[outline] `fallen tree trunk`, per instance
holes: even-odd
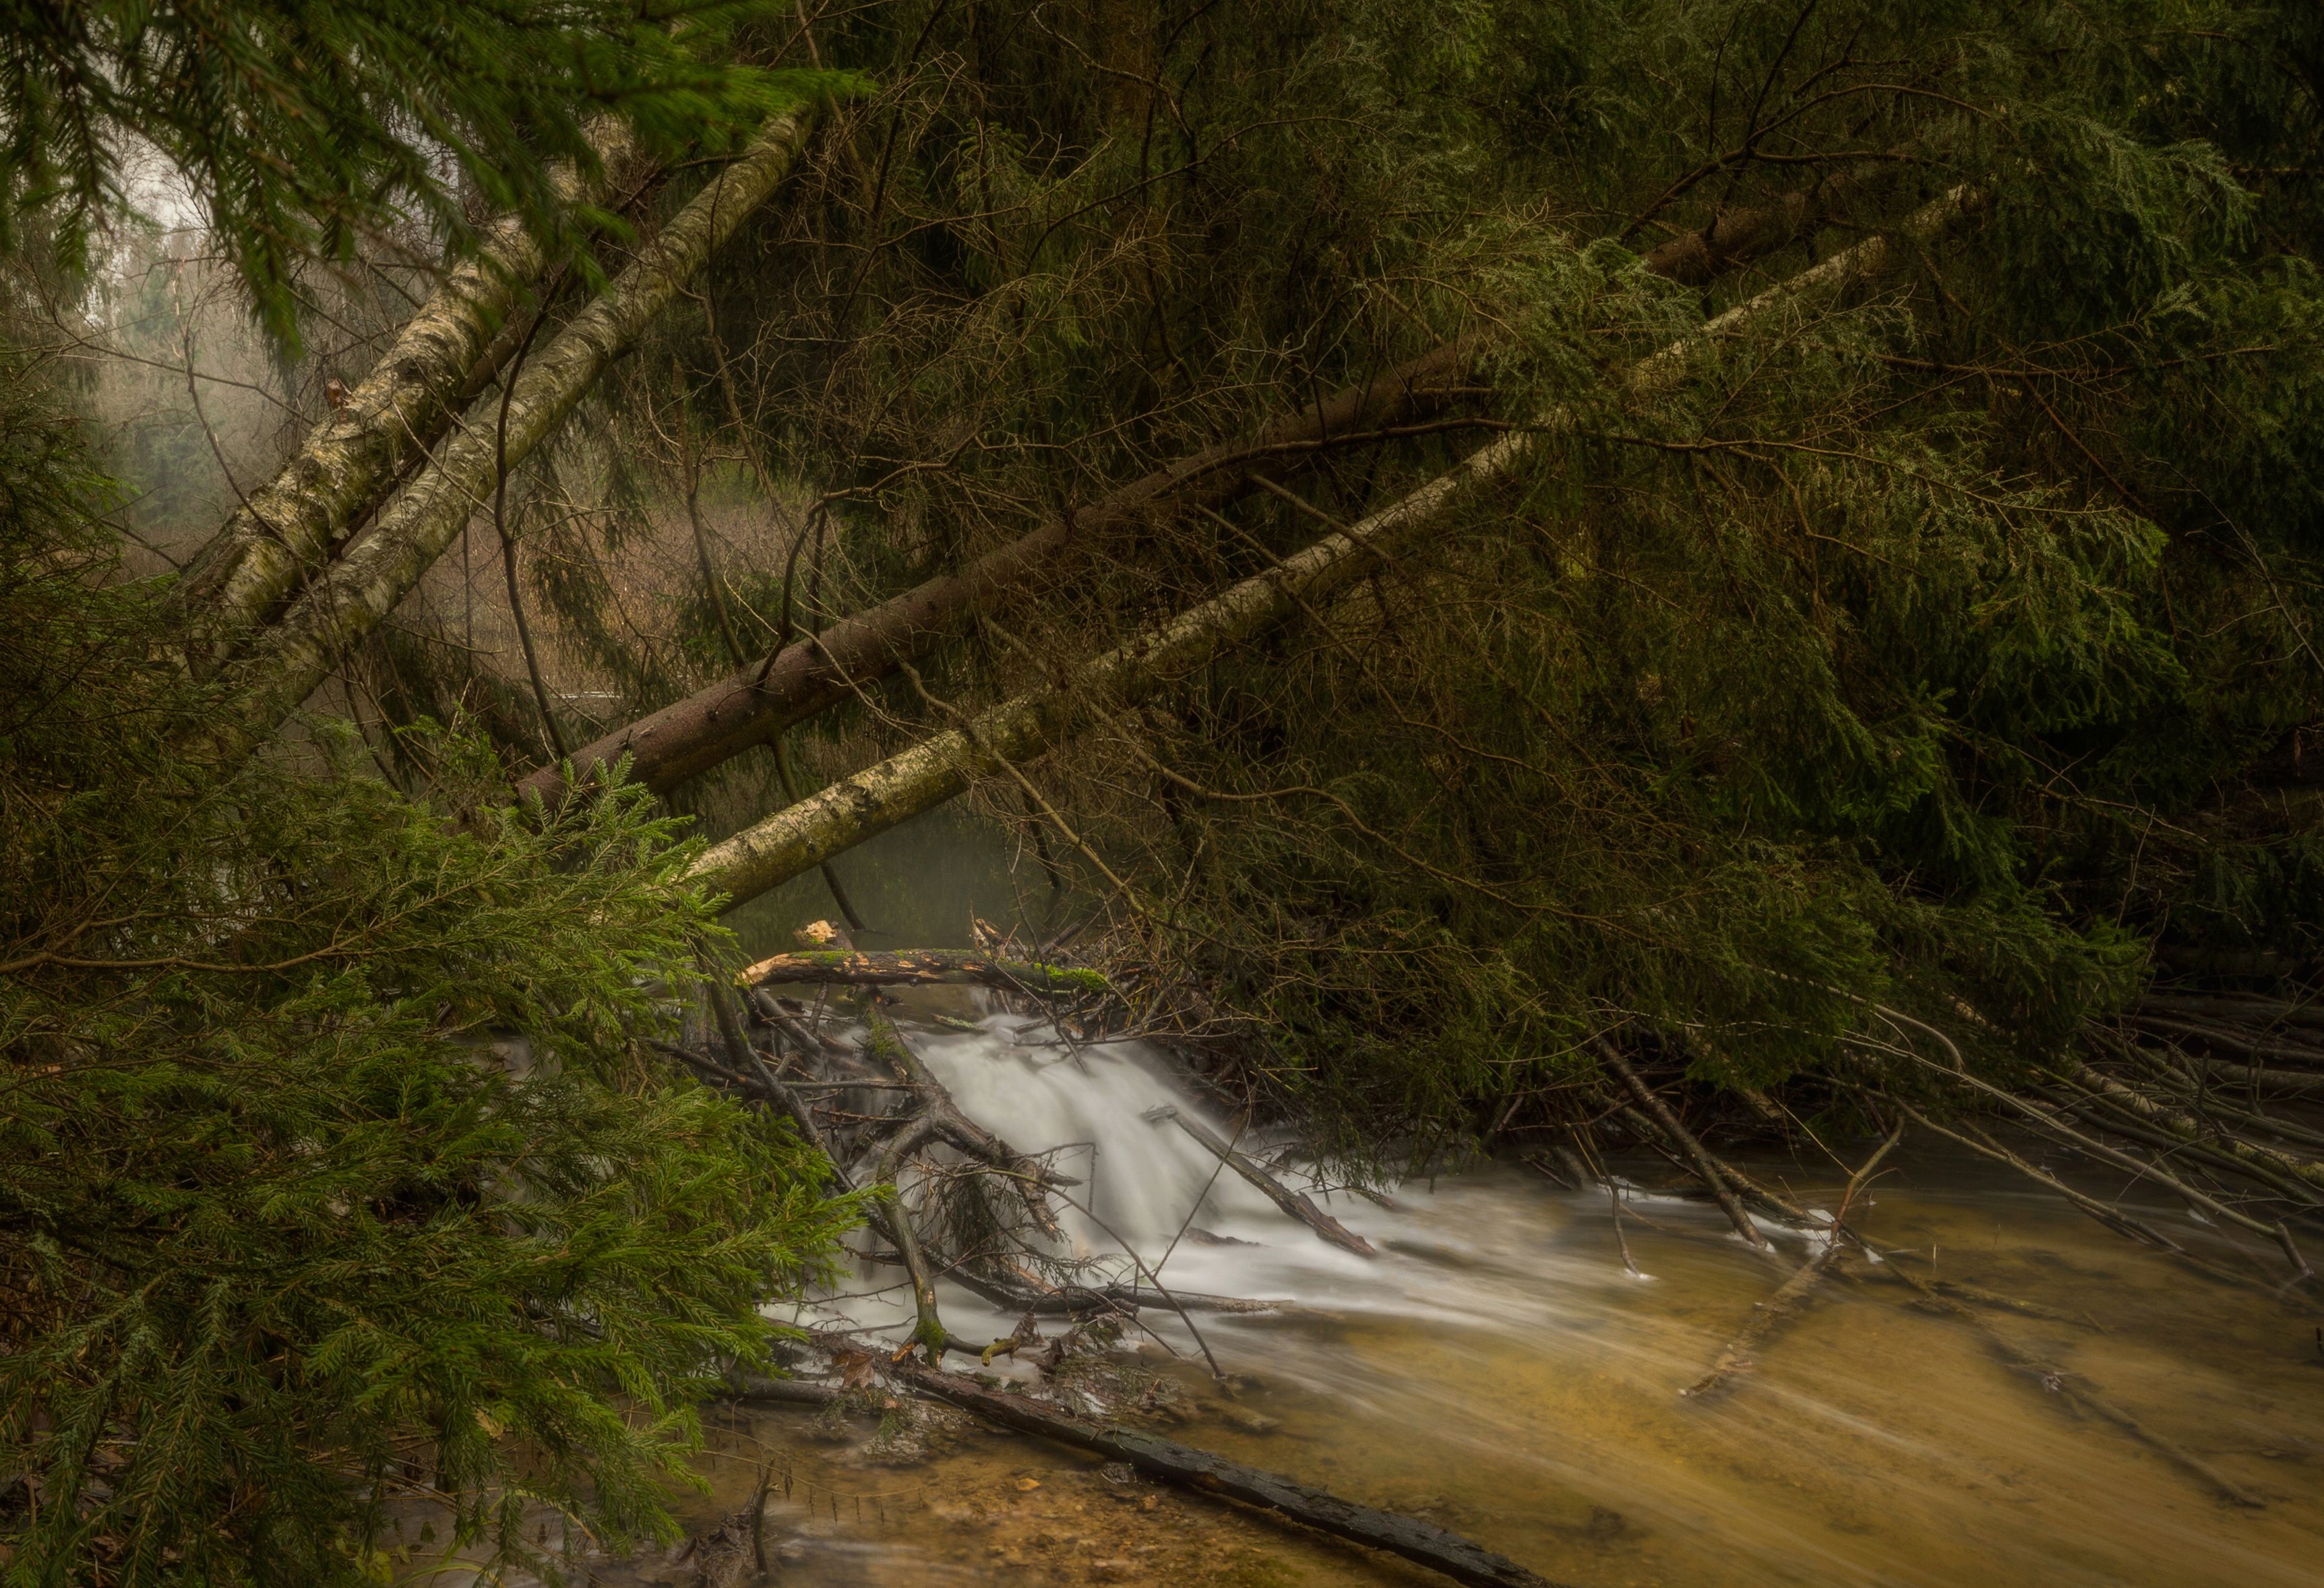
[[[1258,1469],[1142,1431],[1088,1421],[1018,1395],[999,1393],[951,1375],[914,1367],[896,1370],[897,1380],[918,1392],[973,1413],[1005,1426],[1127,1463],[1152,1477],[1266,1509],[1333,1537],[1394,1554],[1461,1582],[1484,1588],[1556,1588],[1551,1580],[1433,1523],[1359,1504],[1277,1473]]]
[[[1146,701],[1240,642],[1282,623],[1379,566],[1473,487],[1508,478],[1535,448],[1533,433],[1508,432],[1413,494],[1194,607],[1162,627],[1088,661],[1056,686],[1030,691],[823,789],[715,845],[697,859],[691,875],[736,906],[853,846],[960,795],[980,778],[1038,757],[1094,721]],[[1707,322],[1701,330],[1634,368],[1629,386],[1642,395],[1662,391],[1683,377],[1706,340],[1739,331],[1813,291],[1832,290],[1888,269],[1903,250],[1895,241],[1877,235]],[[1904,229],[1914,241],[1932,241],[1970,212],[1972,196],[1960,189],[1915,213]]]
[[[399,331],[371,372],[270,480],[254,489],[189,564],[172,596],[197,632],[196,670],[208,672],[270,617],[326,560],[334,546],[392,489],[396,478],[434,448],[462,408],[479,395],[516,346],[511,318],[526,297],[537,295],[545,260],[540,241],[520,217],[496,222],[475,254],[459,263]],[[613,131],[595,140],[607,166],[620,160],[625,142]],[[582,198],[584,182],[568,175],[558,181],[560,198]]]
[[[607,291],[575,315],[547,347],[533,352],[505,405],[505,451],[500,446],[502,427],[490,423],[466,425],[381,515],[373,529],[309,586],[303,599],[281,621],[263,632],[226,671],[235,688],[209,737],[221,759],[237,759],[264,739],[312,693],[337,662],[385,619],[486,500],[499,468],[519,464],[554,433],[612,364],[794,168],[814,121],[813,106],[801,106],[776,118],[649,243]]]
[[[926,654],[968,620],[1039,576],[1054,577],[1065,555],[1081,553],[1179,512],[1223,504],[1248,490],[1251,474],[1272,472],[1353,433],[1370,434],[1410,412],[1431,391],[1457,377],[1468,360],[1465,345],[1451,344],[1268,427],[1255,440],[1215,446],[1061,517],[951,572],[842,620],[822,632],[578,749],[572,757],[574,775],[584,780],[628,756],[630,778],[662,793],[836,704],[858,688]],[[561,766],[540,768],[519,784],[520,793],[555,801],[567,787]]]
[[[902,985],[972,984],[1025,994],[1103,993],[1109,990],[1104,978],[1093,971],[1033,962],[1007,960],[969,951],[915,950],[872,953],[849,950],[781,953],[748,966],[737,978],[752,987],[826,984],[867,987]]]
[[[1898,149],[1883,155],[1866,155],[1864,166],[1818,180],[1812,187],[1778,196],[1764,205],[1717,210],[1707,225],[1680,233],[1655,245],[1640,257],[1643,266],[1651,272],[1692,286],[1704,286],[1729,271],[1738,269],[1803,237],[1832,217],[1869,185],[1874,169],[1894,169],[1895,162],[1911,158],[1908,149]]]
[[[1417,411],[1433,391],[1457,380],[1475,357],[1474,345],[1455,341],[1268,427],[1252,441],[1215,446],[1040,527],[964,567],[871,607],[584,746],[572,756],[574,775],[586,779],[629,756],[629,777],[661,794],[835,705],[852,692],[926,653],[970,618],[1029,583],[1036,573],[1054,577],[1060,559],[1179,512],[1222,505],[1249,491],[1254,479],[1343,439],[1373,433]],[[1653,272],[1701,285],[1797,237],[1821,211],[1807,195],[1794,195],[1764,210],[1730,211],[1705,235],[1692,232],[1649,253],[1643,263]],[[563,768],[540,768],[519,784],[520,793],[556,801],[567,789]]]
[[[1367,1239],[1346,1229],[1337,1219],[1322,1211],[1308,1196],[1291,1190],[1201,1122],[1186,1117],[1176,1108],[1167,1106],[1153,1110],[1145,1116],[1149,1122],[1171,1121],[1236,1173],[1268,1196],[1286,1215],[1305,1224],[1327,1242],[1367,1258],[1376,1258],[1379,1252]]]

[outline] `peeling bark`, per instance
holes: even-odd
[[[484,502],[498,467],[495,426],[482,420],[461,427],[436,460],[383,512],[374,527],[311,585],[291,613],[259,638],[227,671],[236,688],[212,742],[222,759],[245,755],[307,698],[344,655],[384,620]],[[814,119],[813,107],[802,106],[776,119],[658,235],[604,294],[576,315],[546,348],[533,354],[507,404],[506,460],[512,467],[551,436],[604,373],[711,255],[774,190],[797,162]]]
[[[540,243],[520,219],[507,217],[493,227],[477,254],[458,263],[400,331],[368,376],[348,394],[345,405],[309,434],[298,453],[244,503],[189,564],[176,596],[198,632],[197,670],[209,670],[272,616],[403,472],[438,444],[460,408],[481,393],[515,344],[507,333],[512,314],[534,291],[545,263]],[[600,140],[599,154],[609,166],[621,158],[627,138],[614,130]],[[561,198],[583,197],[579,180],[559,181]]]

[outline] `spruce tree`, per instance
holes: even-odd
[[[217,691],[192,676],[168,580],[131,575],[72,392],[20,346],[0,348],[0,1574],[21,1584],[377,1582],[393,1568],[382,1519],[402,1498],[429,1502],[439,1552],[555,1574],[567,1552],[674,1537],[668,1502],[700,1436],[694,1406],[733,1363],[765,1364],[777,1334],[762,1310],[818,1276],[853,1211],[790,1129],[706,1091],[659,1051],[724,946],[675,823],[625,793],[520,813],[497,762],[466,726],[415,726],[403,746],[427,773],[391,787],[352,736],[324,723],[235,772],[185,753]],[[130,221],[129,161],[157,152],[181,177],[287,357],[315,277],[383,227],[438,239],[454,262],[480,240],[460,182],[588,278],[583,233],[608,222],[558,185],[612,136],[659,153],[717,158],[809,81],[736,63],[734,31],[752,8],[396,2],[370,6],[17,5],[0,18],[0,245],[20,308],[89,261],[87,239]]]

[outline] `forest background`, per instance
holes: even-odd
[[[0,605],[7,953],[0,967],[8,1574],[19,1582],[329,1580],[378,1572],[367,1529],[399,1488],[449,1496],[465,1533],[523,1563],[525,1506],[560,1507],[613,1542],[668,1534],[661,1498],[722,1364],[765,1360],[764,1302],[812,1282],[857,1208],[791,1131],[704,1089],[657,1046],[735,955],[718,918],[791,876],[853,915],[840,850],[954,799],[1015,845],[1027,940],[1067,929],[1226,1086],[1358,1170],[1449,1158],[1560,1117],[1600,1085],[1606,1044],[1741,1104],[1847,1115],[1864,1073],[1930,1107],[1945,1094],[1898,1033],[1938,1031],[1955,1067],[2004,1089],[2028,1080],[2163,969],[2279,992],[2313,975],[2318,927],[2319,168],[2324,20],[2301,4],[1284,4],[394,5],[340,10],[242,4],[12,6],[0,62],[8,279]]]

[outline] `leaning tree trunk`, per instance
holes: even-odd
[[[1069,515],[1056,518],[964,567],[864,610],[584,746],[572,758],[574,774],[582,779],[629,757],[628,777],[661,794],[835,705],[861,687],[932,651],[970,619],[1027,588],[1036,572],[1054,577],[1061,554],[1086,555],[1104,540],[1196,507],[1216,508],[1250,490],[1252,482],[1343,438],[1397,424],[1427,399],[1430,390],[1459,377],[1474,357],[1473,343],[1447,343],[1397,368],[1270,425],[1253,441],[1216,446],[1148,475]],[[1646,255],[1645,267],[1655,273],[1699,283],[1792,241],[1817,212],[1803,194],[1764,209],[1732,211],[1718,224],[1715,248],[1695,233]],[[563,767],[549,765],[521,780],[519,793],[555,802],[567,789]]]
[[[333,666],[392,613],[486,499],[501,466],[496,423],[465,424],[438,458],[383,512],[374,528],[310,586],[290,614],[260,635],[226,673],[235,688],[213,733],[212,746],[225,760],[244,755],[275,729],[325,679]],[[531,355],[506,402],[505,466],[518,465],[557,429],[612,364],[794,168],[814,120],[813,107],[803,105],[770,122],[744,155],[728,166],[653,239],[604,294],[576,314],[546,347]]]
[[[1471,489],[1510,477],[1562,416],[1550,415],[1530,430],[1508,433],[1410,495],[1185,612],[1167,624],[1087,662],[1057,685],[1025,693],[792,805],[704,852],[690,873],[733,908],[840,853],[964,793],[975,780],[1042,755],[1090,725],[1148,700],[1234,645],[1291,618],[1391,558]],[[1900,250],[1889,238],[1876,235],[1707,322],[1701,330],[1634,366],[1628,384],[1639,396],[1665,391],[1682,380],[1707,338],[1733,334],[1816,290],[1832,290],[1889,269]],[[1915,212],[1904,229],[1915,242],[1933,241],[1969,211],[1969,195],[1959,189]]]
[[[440,440],[461,407],[479,394],[514,346],[510,319],[525,298],[535,293],[544,263],[541,243],[521,219],[511,216],[493,226],[478,254],[460,263],[404,326],[369,374],[272,479],[254,490],[189,564],[175,594],[194,632],[196,670],[208,672],[223,664],[327,559],[333,547]],[[616,129],[592,140],[607,166],[618,162],[627,141]],[[567,174],[558,180],[560,198],[582,197],[584,181]]]
[[[579,749],[571,759],[577,779],[629,756],[628,777],[662,793],[844,700],[855,689],[927,653],[976,615],[1041,575],[1055,577],[1064,555],[1088,553],[1106,541],[1196,506],[1220,506],[1248,490],[1250,474],[1270,474],[1342,439],[1393,424],[1462,369],[1469,354],[1465,345],[1451,344],[1268,426],[1254,441],[1221,444],[1146,476],[1088,506],[1059,517],[961,568],[866,609]],[[563,769],[551,765],[523,780],[519,791],[555,801],[567,789]]]

